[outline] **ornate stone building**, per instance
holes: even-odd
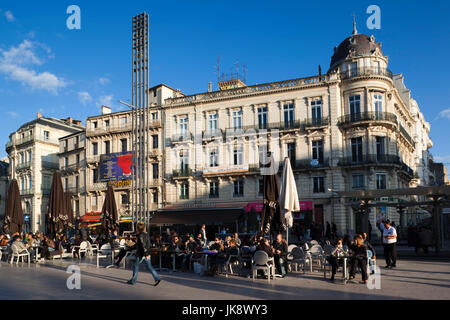
[[[335,222],[341,232],[350,232],[359,228],[359,217],[348,204],[342,203],[336,196],[335,191],[363,189],[383,189],[400,188],[427,183],[429,174],[427,156],[432,143],[428,136],[429,128],[415,101],[411,99],[401,76],[392,74],[388,67],[388,57],[383,54],[380,43],[372,36],[358,34],[355,27],[353,34],[335,48],[328,74],[249,86],[236,79],[218,85],[222,90],[168,99],[164,103],[165,158],[166,166],[165,205],[228,207],[262,201],[262,181],[259,169],[267,139],[270,143],[269,149],[281,164],[285,156],[291,159],[300,199],[313,202],[313,220],[319,223]],[[400,218],[394,208],[385,207],[371,211],[370,220],[374,234],[376,219],[383,216],[400,223]],[[380,201],[397,202],[405,199],[380,199]]]
[[[59,167],[58,153],[60,152],[58,139],[69,134],[82,131],[84,127],[82,126],[80,121],[75,121],[70,118],[66,119],[44,118],[39,112],[36,119],[24,124],[15,132],[10,135],[10,140],[6,145],[10,166],[9,179],[17,179],[22,199],[23,209],[25,217],[25,231],[45,231],[45,218],[47,214],[50,189],[53,174]]]

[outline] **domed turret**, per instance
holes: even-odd
[[[384,57],[381,50],[381,43],[376,42],[374,36],[369,36],[362,34],[358,34],[356,29],[356,25],[354,21],[353,34],[349,37],[344,40],[340,45],[334,48],[334,54],[332,57],[330,65],[329,72],[335,71],[339,66],[342,63],[348,60],[354,60],[355,58],[374,55],[378,51],[380,57]]]

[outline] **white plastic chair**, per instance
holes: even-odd
[[[17,258],[16,263],[17,265],[20,259],[22,263],[23,261],[23,257],[27,257],[27,261],[30,266],[30,253],[26,249],[19,252],[17,247],[14,245],[11,246],[12,251],[10,264],[12,264],[15,258]]]
[[[270,279],[273,275],[274,280],[275,279],[273,258],[269,258],[268,254],[265,252],[261,250],[257,251],[256,251],[252,259],[252,271],[253,281],[255,278],[256,273],[257,275],[257,270],[263,270],[267,272],[268,276],[268,280],[270,283]]]
[[[314,261],[318,262],[319,267],[322,268],[324,257],[324,252],[321,246],[319,245],[315,245],[310,248],[309,252],[311,260],[311,272],[312,270],[312,265]]]
[[[104,259],[109,257],[110,255],[113,263],[113,255],[110,244],[108,243],[103,245],[102,245],[100,249],[97,253],[97,268],[99,267],[99,263],[100,259]]]
[[[305,273],[305,268],[307,264],[311,264],[310,260],[307,258],[303,250],[299,247],[296,247],[292,249],[291,254],[292,259],[287,261],[291,266],[294,265],[295,267],[295,271],[298,271],[298,266],[301,265],[302,267],[303,273]]]
[[[88,252],[89,248],[88,249],[89,242],[85,241],[84,241],[82,242],[81,242],[80,246],[74,246],[72,249],[72,256],[75,253],[77,248],[79,249],[78,252],[78,258],[81,259],[81,254],[84,253],[85,255],[89,253]]]

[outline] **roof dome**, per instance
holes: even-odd
[[[381,54],[381,43],[376,43],[374,36],[369,36],[362,34],[358,34],[354,31],[353,35],[344,40],[338,47],[335,47],[334,54],[332,57],[330,65],[330,71],[336,69],[337,65],[348,57],[349,55],[354,57],[373,54],[378,47]]]

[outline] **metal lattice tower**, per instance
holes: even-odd
[[[148,154],[149,132],[148,127],[149,119],[149,59],[149,16],[145,12],[133,17],[132,22],[132,91],[132,105],[136,107],[132,111],[132,138],[133,160],[132,187],[132,205],[133,221],[142,222],[148,226],[149,216],[149,199],[150,201],[149,189],[148,162],[145,156]]]

